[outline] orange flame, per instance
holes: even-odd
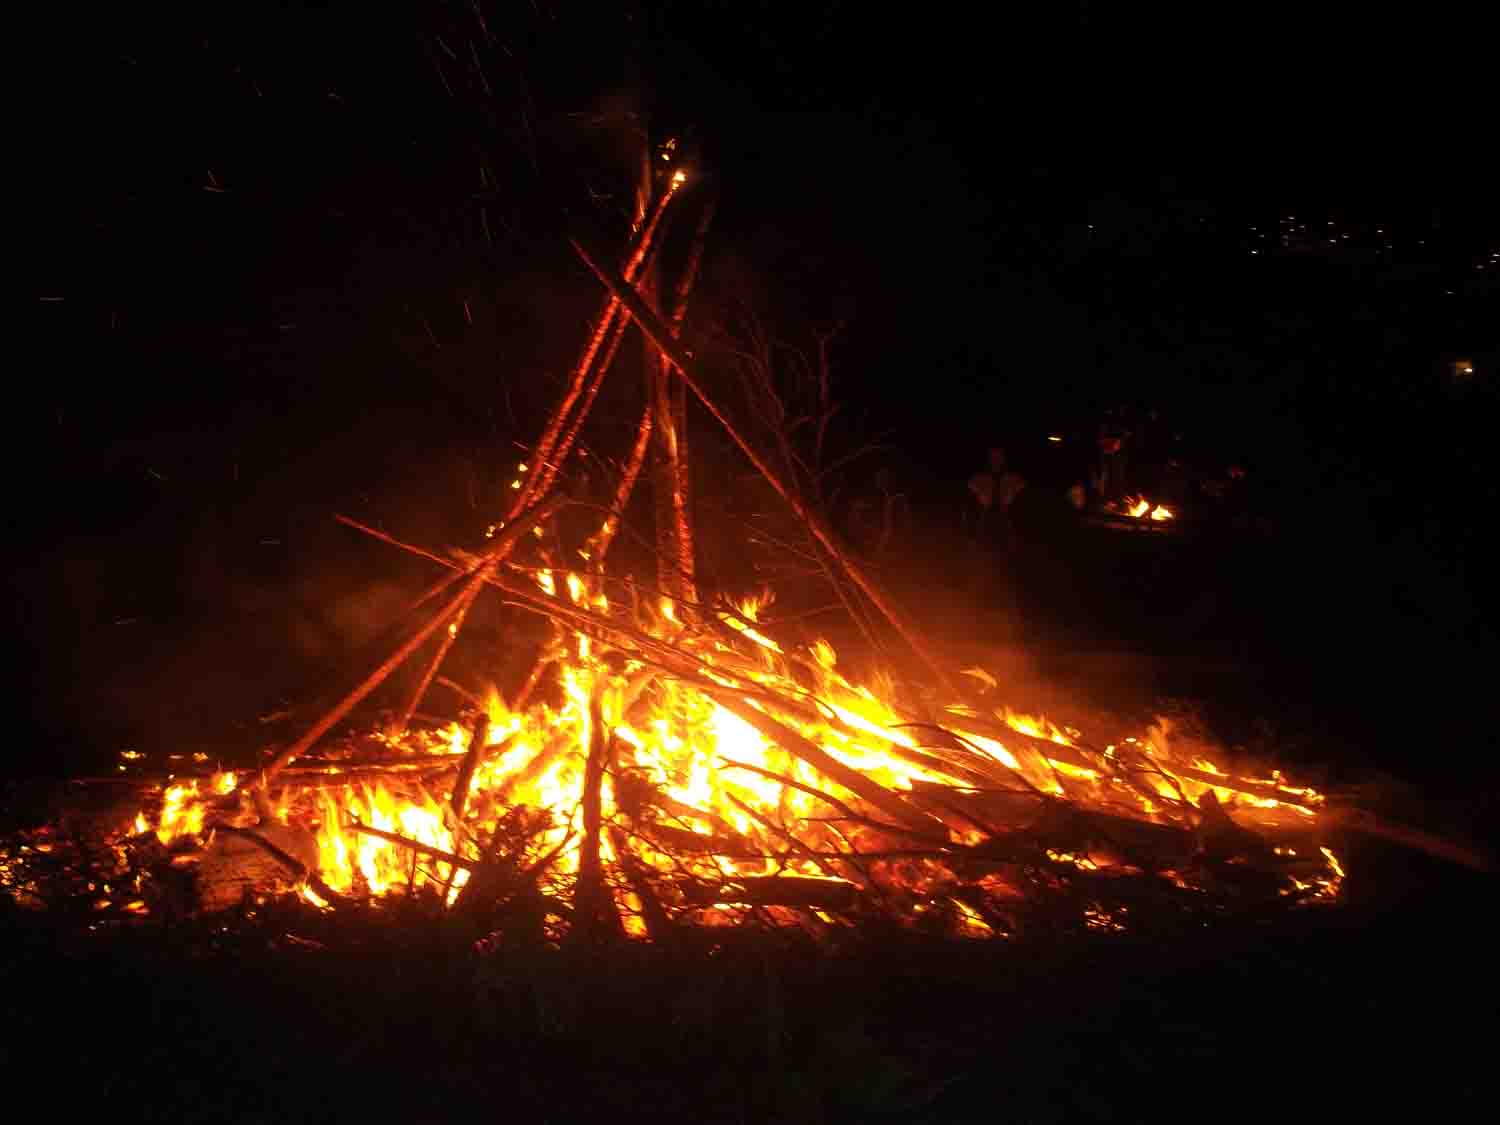
[[[850,681],[826,640],[792,653],[763,631],[763,598],[744,600],[716,616],[751,652],[742,656],[722,640],[693,640],[716,686],[712,695],[687,678],[661,673],[625,651],[602,654],[581,631],[559,671],[560,696],[515,712],[492,690],[484,702],[491,723],[458,818],[448,800],[393,772],[378,783],[282,790],[274,813],[316,838],[318,874],[335,892],[378,896],[427,888],[451,901],[468,882],[469,867],[446,860],[471,856],[523,815],[527,863],[550,857],[550,874],[566,879],[580,870],[585,782],[591,753],[607,750],[599,810],[609,829],[597,838],[615,902],[627,933],[646,934],[645,903],[617,866],[618,861],[713,882],[780,877],[867,885],[871,867],[824,859],[880,832],[839,812],[859,809],[873,822],[889,817],[721,702],[724,691],[793,730],[834,761],[922,809],[924,792],[973,789],[975,776],[996,778],[995,791],[1063,797],[1098,809],[1161,824],[1192,825],[1194,808],[1210,794],[1244,826],[1263,831],[1306,832],[1315,827],[1323,796],[1281,778],[1241,778],[1203,755],[1196,744],[1176,744],[1165,724],[1100,751],[1089,750],[1078,733],[1041,717],[950,706],[946,742],[927,737],[921,724],[909,724],[890,691]],[[956,876],[936,859],[906,861],[886,875],[933,917],[949,917],[955,933],[987,937],[995,925],[973,902],[951,896]],[[169,785],[154,816],[139,814],[131,827],[167,843],[203,832],[207,798],[234,792],[236,777],[223,773]],[[1331,850],[1312,843],[1286,857],[1305,866],[1295,887],[1312,898],[1336,898],[1344,870]],[[607,616],[610,603],[577,574],[538,570],[534,581],[551,595],[562,587],[576,606]],[[422,741],[405,740],[415,760],[430,753],[457,755],[468,749],[469,731],[455,723]],[[725,924],[744,914],[732,899],[711,905],[673,904],[703,924]],[[1054,850],[1047,858],[1055,864],[1090,872],[1119,862],[1098,852]],[[675,639],[684,633],[673,602],[663,601],[657,615],[640,627]],[[984,834],[938,812],[953,844],[975,844]],[[1087,924],[1111,930],[1128,925],[1123,913],[1098,908]],[[989,901],[1019,893],[993,877],[976,885]],[[797,913],[769,906],[767,916],[797,923]]]

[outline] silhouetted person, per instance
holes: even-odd
[[[1075,573],[1078,561],[1076,532],[1079,516],[1073,489],[1032,486],[1026,488],[1016,497],[1009,514],[1014,544],[1012,552],[1012,572],[1018,587],[1018,601],[1033,625],[1046,620],[1063,620],[1076,612]]]
[[[1128,487],[1128,476],[1127,467],[1130,432],[1124,423],[1124,419],[1114,411],[1110,411],[1099,427],[1098,438],[1100,469],[1096,484],[1099,493],[1106,499],[1117,499],[1125,493]]]
[[[988,467],[969,479],[968,488],[977,511],[975,518],[975,538],[982,545],[1002,551],[1007,550],[1011,542],[1010,509],[1016,499],[1026,487],[1025,479],[1009,468],[1005,451],[999,447],[992,447],[988,452]]]

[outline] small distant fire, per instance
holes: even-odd
[[[1131,495],[1108,503],[1104,506],[1110,512],[1139,519],[1148,519],[1154,521],[1168,521],[1175,518],[1175,513],[1166,505],[1154,502],[1142,495]]]

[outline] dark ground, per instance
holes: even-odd
[[[1160,940],[1126,939],[917,947],[893,939],[822,956],[759,945],[702,955],[631,950],[597,960],[559,955],[477,964],[398,928],[385,930],[362,951],[320,952],[262,940],[250,924],[219,938],[217,953],[193,956],[182,933],[146,931],[117,939],[57,940],[33,919],[5,918],[6,1071],[12,1084],[67,1116],[103,1111],[116,1121],[326,1122],[378,1118],[442,1123],[495,1113],[530,1121],[791,1122],[1188,1121],[1249,1111],[1305,1120],[1336,1114],[1468,1116],[1489,1102],[1484,1072],[1497,996],[1482,905],[1493,885],[1390,855],[1415,883],[1406,898]],[[1350,855],[1358,880],[1381,866],[1375,854]]]

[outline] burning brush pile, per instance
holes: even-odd
[[[246,770],[160,778],[92,835],[55,824],[16,837],[0,855],[0,888],[21,906],[77,909],[88,925],[277,903],[324,915],[414,901],[456,920],[481,948],[513,941],[661,939],[731,927],[793,929],[824,937],[869,926],[975,938],[1068,930],[1130,931],[1157,919],[1335,901],[1343,877],[1324,796],[1279,775],[1239,776],[1162,724],[1110,741],[1006,710],[1000,685],[983,670],[946,668],[871,573],[843,547],[802,486],[733,425],[677,336],[713,208],[703,207],[683,276],[669,289],[657,275],[656,236],[684,178],[677,172],[638,227],[618,273],[574,245],[609,293],[562,399],[514,479],[512,500],[478,555],[427,550],[345,521],[442,568],[395,652],[297,739]],[[863,684],[846,674],[828,642],[787,637],[763,620],[766,599],[702,595],[697,588],[683,421],[689,391],[784,501],[846,599],[889,626],[913,652],[921,677]],[[601,383],[632,324],[650,344],[646,401],[611,504],[583,542],[565,542],[559,512],[588,508],[567,490],[569,458]],[[511,698],[473,694],[449,724],[419,726],[413,717],[481,595],[550,621],[551,639]],[[606,570],[607,553],[649,456],[661,569],[653,592]],[[380,730],[327,742],[399,665],[421,658],[417,688]]]
[[[336,911],[354,901],[418,894],[445,908],[493,918],[523,892],[545,932],[660,938],[683,926],[794,926],[822,933],[875,917],[930,932],[977,937],[1025,932],[1039,910],[1053,924],[1064,906],[1078,927],[1126,930],[1135,911],[1334,900],[1343,871],[1325,841],[1321,795],[1281,779],[1234,777],[1173,739],[1163,725],[1114,745],[1090,746],[1077,731],[966,702],[908,706],[844,676],[828,643],[792,651],[761,631],[752,599],[683,621],[679,604],[619,606],[585,576],[543,568],[497,579],[513,596],[557,621],[557,644],[547,657],[564,702],[516,708],[493,696],[448,729],[354,739],[322,757],[243,778],[224,772],[172,781],[101,849],[94,906],[101,916],[151,913],[164,887],[162,868],[193,873],[201,908],[227,908],[275,894],[301,895],[313,909]],[[41,832],[7,858],[9,891],[23,901],[46,902],[42,869],[70,844]],[[994,695],[993,681],[970,669],[979,696]]]

